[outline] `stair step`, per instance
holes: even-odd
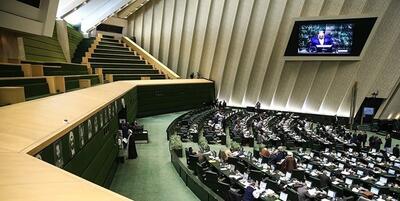
[[[150,77],[150,79],[166,79],[164,74],[154,74],[156,75],[148,74],[139,75],[123,74],[116,74],[118,75],[113,75],[113,79],[114,81],[123,80],[140,80],[142,76],[143,77]]]
[[[102,63],[119,63],[136,64],[146,64],[146,62],[145,60],[135,59],[122,59],[106,58],[94,57],[96,58],[91,57],[93,58],[89,58],[89,62]]]
[[[146,64],[134,64],[116,63],[96,63],[92,62],[90,63],[92,68],[124,68],[147,69],[153,69],[152,65]]]
[[[122,59],[140,59],[140,57],[136,55],[133,54],[133,53],[129,55],[123,54],[116,54],[100,53],[93,53],[91,54],[92,58],[98,58],[96,57],[105,58]]]
[[[97,48],[93,51],[96,53],[101,53],[116,54],[132,55],[134,55],[134,53],[128,50],[123,50],[107,49]]]
[[[150,69],[136,69],[118,68],[103,68],[103,74],[159,74],[159,72],[158,70]]]
[[[118,42],[114,42],[104,41],[99,41],[99,45],[105,45],[114,46],[118,46],[123,47],[123,44]]]
[[[114,36],[110,35],[102,35],[102,38],[107,38],[114,39]]]
[[[119,40],[117,39],[106,38],[102,38],[101,41],[115,42],[119,42]]]
[[[104,49],[120,50],[130,51],[129,50],[129,49],[130,48],[121,46],[107,45],[97,45],[96,48],[97,50],[97,48]]]

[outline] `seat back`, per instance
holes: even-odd
[[[265,180],[267,188],[272,190],[276,192],[278,192],[280,190],[278,182],[272,180],[268,178],[265,179]]]
[[[288,200],[293,201],[297,201],[299,200],[298,196],[298,193],[294,190],[291,188],[287,188],[286,192],[288,195]]]
[[[359,197],[357,193],[352,191],[351,189],[347,188],[343,188],[343,196],[348,199],[344,199],[346,200],[353,201],[357,198]]]
[[[330,189],[335,192],[336,192],[336,197],[342,197],[343,195],[343,188],[341,188],[341,187],[336,185],[332,185]]]
[[[198,162],[196,164],[196,173],[199,179],[203,182],[205,177],[204,171],[204,167]]]
[[[229,199],[227,200],[232,201],[242,201],[242,197],[244,196],[237,191],[231,189],[230,191],[229,189]]]
[[[245,164],[242,162],[238,161],[235,167],[237,171],[238,170],[240,173],[244,174],[242,173],[246,172],[247,168]]]
[[[292,178],[295,178],[300,181],[304,181],[305,179],[305,171],[303,170],[295,169],[293,170],[292,171]]]
[[[215,192],[217,192],[218,186],[218,174],[215,172],[211,171],[207,171],[206,170],[205,175],[204,183]]]
[[[312,186],[313,187],[321,188],[319,187],[321,187],[320,180],[321,179],[311,176],[309,178],[310,182],[311,180]]]
[[[249,175],[249,177],[255,181],[259,181],[259,182],[263,180],[266,176],[264,173],[258,170],[250,170]]]
[[[196,168],[196,164],[198,161],[198,156],[194,155],[189,155],[189,169],[194,171]]]
[[[218,181],[217,191],[218,195],[219,195],[225,200],[229,200],[229,196],[230,184],[220,181]]]

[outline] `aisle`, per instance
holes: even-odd
[[[139,157],[137,159],[128,161],[120,165],[117,171],[111,186],[111,190],[132,199],[135,201],[185,201],[199,200],[198,199],[189,188],[187,188],[177,173],[170,161],[170,155],[168,149],[168,142],[166,138],[166,129],[173,120],[185,112],[180,112],[176,113],[173,113],[144,118],[138,120],[149,132],[149,144],[141,144],[137,145],[137,149]]]

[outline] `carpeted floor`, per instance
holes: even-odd
[[[111,190],[132,199],[136,201],[190,201],[198,199],[184,183],[179,176],[170,161],[170,155],[168,149],[168,142],[166,138],[166,129],[172,121],[185,112],[179,112],[138,119],[138,120],[149,132],[149,138],[150,142],[147,144],[137,144],[137,151],[139,156],[137,159],[127,161],[119,166],[111,186]],[[211,145],[210,149],[217,151],[223,147],[219,145]],[[384,136],[380,136],[372,132],[367,132],[369,137],[374,134],[381,138],[384,144]],[[198,145],[189,143],[184,146],[192,146],[197,151]],[[400,141],[393,139],[392,143],[392,147],[399,143]],[[244,147],[248,151],[252,151],[252,148]]]
[[[186,201],[199,200],[194,193],[188,188],[186,186],[177,173],[170,161],[170,155],[168,149],[168,142],[166,138],[166,130],[169,124],[176,118],[185,112],[179,112],[138,119],[138,120],[149,133],[149,138],[150,142],[147,144],[137,144],[138,159],[130,160],[120,165],[113,180],[111,187],[111,190],[132,199],[136,201]]]

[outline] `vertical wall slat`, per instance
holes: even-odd
[[[248,0],[246,1],[239,1],[239,6],[236,17],[235,21],[232,35],[228,50],[227,61],[225,64],[222,80],[221,82],[224,87],[220,89],[218,97],[223,100],[230,101],[230,96],[232,92],[239,63],[241,54],[244,46],[245,39],[248,29],[248,27],[252,11],[253,11],[254,0]]]
[[[179,56],[178,69],[177,73],[183,78],[186,78],[189,64],[190,54],[194,32],[198,6],[198,1],[196,0],[189,0],[187,3],[187,7],[185,15],[183,30],[182,37],[180,52]]]
[[[263,29],[263,26],[269,9],[270,0],[256,0],[254,4],[253,12],[250,21],[249,27],[246,36],[244,45],[239,64],[233,89],[231,93],[231,102],[235,105],[242,105],[243,97],[247,88],[255,59]]]

